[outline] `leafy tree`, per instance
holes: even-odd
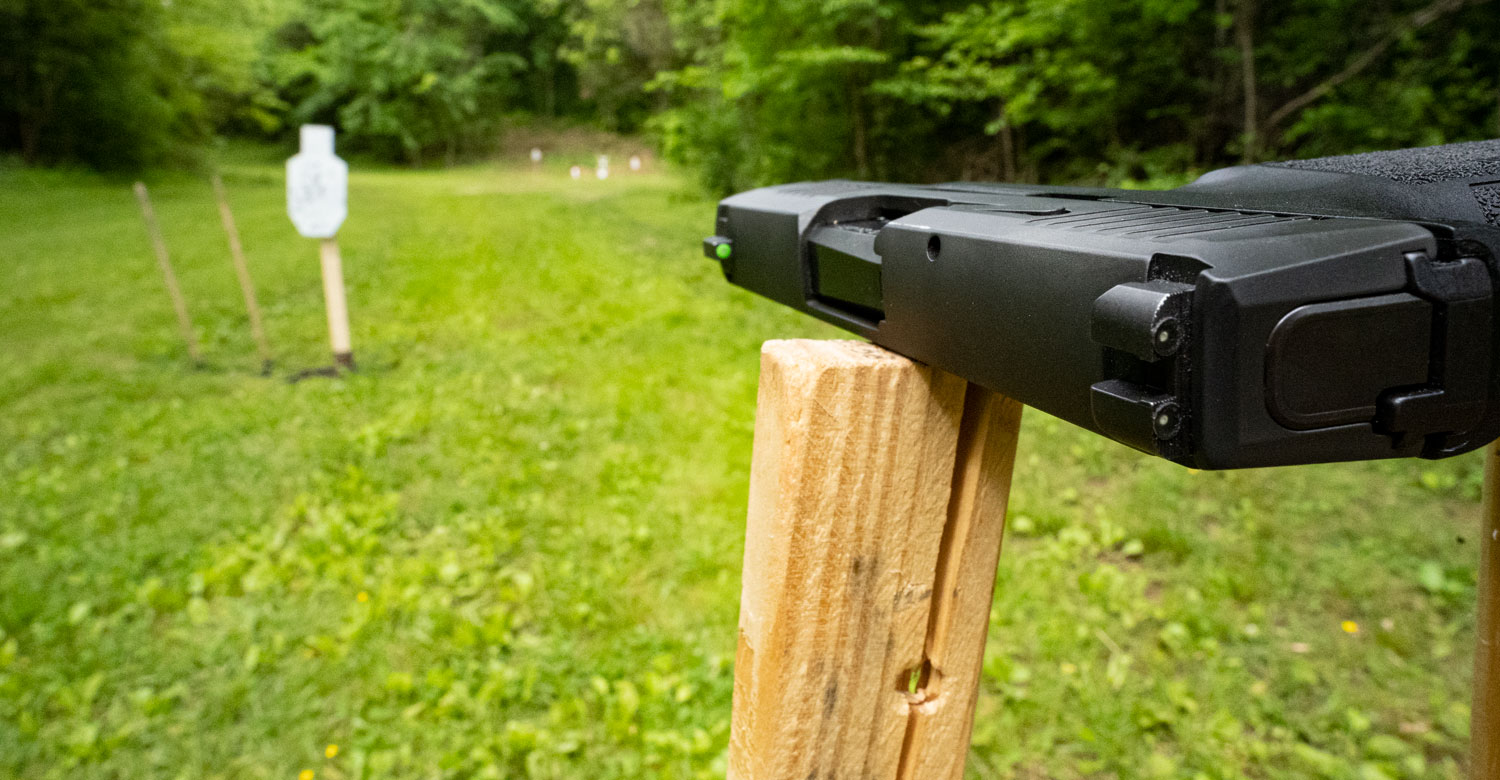
[[[1205,150],[1218,151],[1216,114],[1206,109],[1220,89],[1223,52],[1217,17],[1196,0],[1144,0],[1128,4],[1016,0],[969,6],[921,29],[925,52],[905,63],[901,75],[880,85],[882,90],[960,119],[978,114],[982,132],[997,139],[988,155],[997,162],[980,166],[987,174],[1019,179],[1127,178],[1184,169],[1201,160]]]
[[[251,134],[268,133],[279,129],[286,107],[272,86],[257,79],[255,69],[271,32],[290,17],[298,5],[292,0],[173,0],[165,5],[165,41],[181,59],[183,86],[200,100],[207,124],[219,131]]]
[[[1234,20],[1242,70],[1253,74],[1253,88],[1242,89],[1244,112],[1239,146],[1242,159],[1329,154],[1372,148],[1392,148],[1490,136],[1495,133],[1500,46],[1488,32],[1500,28],[1500,8],[1483,0],[1386,0],[1382,2],[1286,0],[1279,2],[1239,0]]]
[[[0,0],[0,103],[0,148],[16,152],[28,163],[77,160],[99,168],[129,168],[162,162],[181,152],[183,143],[201,139],[208,132],[201,99],[181,80],[182,59],[166,41],[164,8],[158,0]]]
[[[632,132],[641,128],[650,115],[668,108],[664,93],[647,87],[658,74],[681,66],[685,61],[674,35],[673,20],[663,0],[575,0],[557,3],[567,23],[568,37],[557,55],[577,71],[580,99],[586,101],[595,119],[609,130]]]
[[[685,2],[672,13],[682,50],[701,44],[688,65],[659,75],[654,85],[671,93],[675,109],[654,122],[664,136],[668,153],[704,167],[709,184],[717,189],[732,189],[758,182],[848,174],[866,177],[919,177],[922,159],[944,140],[934,135],[930,117],[872,88],[894,72],[911,47],[915,25],[956,4],[940,2],[894,2],[890,0],[841,0],[817,4],[786,0],[723,0],[706,12]]]
[[[1140,0],[1126,4],[1039,0],[993,0],[956,11],[920,29],[925,51],[904,63],[900,75],[877,85],[880,90],[961,120],[977,111],[984,125],[969,119],[962,135],[994,135],[1001,163],[986,173],[1031,179],[1156,178],[1178,171],[1281,156],[1300,156],[1440,142],[1486,135],[1494,125],[1497,50],[1481,32],[1500,22],[1491,6],[1471,0],[1406,1],[1316,0]]]
[[[518,94],[528,63],[522,54],[532,5],[521,0],[314,0],[275,34],[279,50],[262,65],[262,77],[279,86],[291,105],[292,122],[317,120],[337,122],[354,142],[374,151],[418,162],[436,150],[450,160],[467,147],[481,146],[500,115]]]
[[[316,120],[340,125],[346,147],[415,162],[488,150],[504,116],[568,116],[622,132],[651,131],[669,157],[696,168],[716,192],[790,179],[842,176],[920,180],[975,178],[1062,181],[1179,180],[1193,171],[1230,163],[1442,142],[1490,135],[1497,129],[1500,83],[1500,4],[1477,0],[830,0],[125,0],[0,0],[0,146],[31,161],[78,160],[97,166],[154,164],[172,159],[216,132],[277,138],[292,124]]]

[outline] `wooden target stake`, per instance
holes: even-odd
[[[728,772],[729,780],[799,780],[843,777],[867,780],[960,780],[967,755],[1021,411],[1019,403],[870,345],[857,342],[773,341],[764,345],[752,467]],[[1482,526],[1470,776],[1476,780],[1500,780],[1500,446],[1500,441],[1487,448]]]
[[[339,246],[336,238],[328,238],[320,240],[320,260],[331,346],[336,365],[351,371],[354,367],[347,305]]]
[[[273,364],[272,354],[265,334],[253,283],[244,254],[239,234],[220,175],[214,172],[211,180],[222,224],[227,236],[232,261],[239,283],[249,319],[252,333],[262,364],[262,373],[269,375]]]
[[[301,150],[287,161],[288,213],[300,235],[320,240],[320,261],[331,347],[335,363],[332,371],[336,374],[340,369],[353,370],[354,364],[340,250],[335,236],[347,216],[348,165],[334,154],[334,128],[321,125],[305,125],[300,128]]]
[[[175,311],[180,331],[185,343],[190,358],[195,365],[202,365],[202,358],[192,325],[185,300],[172,267],[164,240],[154,212],[146,185],[139,181],[134,184],[133,189],[140,206],[156,259]]]
[[[848,778],[867,780],[961,780],[970,739],[1022,407],[1019,403],[871,345],[852,341],[770,341],[763,348],[752,466],[728,771],[729,780],[794,780]]]

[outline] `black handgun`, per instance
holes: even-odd
[[[794,184],[753,190],[724,199],[704,250],[736,284],[1129,446],[1190,466],[1215,469],[1415,456],[1437,459],[1472,450],[1500,436],[1500,343],[1493,303],[1500,278],[1500,140],[1221,169],[1178,189],[1161,191],[974,183],[922,186],[839,181]]]

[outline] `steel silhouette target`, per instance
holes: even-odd
[[[321,125],[303,125],[301,129],[300,152],[287,161],[287,184],[288,214],[299,233],[306,238],[333,238],[348,215],[347,196],[348,164],[334,154],[334,131],[332,127]]]
[[[301,151],[287,161],[287,183],[288,215],[301,236],[320,240],[319,252],[331,346],[337,369],[354,369],[348,311],[340,251],[336,235],[348,214],[347,199],[348,165],[334,154],[334,131],[332,127],[321,125],[303,125],[300,132]]]

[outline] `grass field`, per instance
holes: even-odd
[[[152,184],[159,214],[210,361],[202,370],[187,366],[128,184],[65,173],[0,169],[0,778],[383,778],[718,778],[724,769],[758,344],[768,338],[837,334],[727,285],[696,248],[712,221],[712,203],[668,173],[573,183],[564,173],[482,166],[437,173],[355,168],[343,242],[359,374],[288,384],[287,373],[327,362],[315,244],[296,237],[283,213],[283,180],[276,164],[245,155],[224,169],[278,357],[278,376],[261,378],[207,183],[169,176]],[[1027,413],[970,769],[973,778],[1460,778],[1467,736],[1479,457],[1201,474],[1146,458],[1037,413]]]

